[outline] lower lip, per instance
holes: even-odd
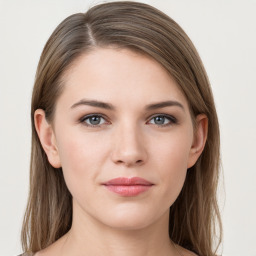
[[[151,185],[106,185],[106,188],[111,191],[122,196],[129,197],[136,196],[142,193],[147,191],[148,190],[153,186]]]

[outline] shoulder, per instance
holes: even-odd
[[[180,253],[181,251],[181,255],[188,256],[200,256],[191,251],[187,249],[185,249],[185,248],[178,245],[177,246]]]
[[[56,241],[47,247],[39,251],[38,251],[33,255],[30,256],[53,256],[61,255],[61,250],[62,252],[63,245],[66,240],[68,235],[66,234],[60,238]],[[26,254],[25,256],[27,256]],[[29,256],[31,255],[27,255]]]
[[[17,256],[35,256],[31,253],[22,253],[24,254],[20,254]]]

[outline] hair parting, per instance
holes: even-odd
[[[22,229],[22,243],[24,251],[28,253],[34,253],[47,247],[70,230],[72,222],[72,197],[66,186],[61,168],[57,169],[51,166],[37,136],[34,121],[34,111],[40,108],[44,110],[48,121],[53,122],[55,105],[65,86],[65,73],[78,57],[97,48],[112,47],[116,49],[126,48],[151,57],[163,66],[176,81],[187,99],[193,121],[201,112],[207,116],[209,124],[208,136],[204,150],[196,164],[187,171],[187,176],[183,189],[175,202],[170,208],[169,236],[173,241],[181,246],[193,251],[199,255],[212,256],[216,254],[215,244],[220,245],[222,231],[220,215],[216,197],[219,176],[220,154],[220,139],[218,119],[209,81],[201,60],[194,46],[187,35],[178,24],[165,14],[155,8],[143,3],[125,1],[101,4],[91,8],[85,13],[77,13],[66,18],[54,31],[44,47],[38,66],[33,91],[31,107],[32,145],[30,171],[30,188],[28,202]],[[216,230],[220,231],[217,238]]]

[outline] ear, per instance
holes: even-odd
[[[60,168],[61,166],[58,150],[56,143],[56,140],[53,128],[47,121],[45,116],[45,112],[41,109],[37,109],[34,114],[34,118],[35,128],[36,130],[42,146],[46,154],[51,165],[55,168]]]
[[[193,166],[196,162],[200,156],[203,151],[206,142],[208,130],[208,119],[206,115],[204,114],[199,114],[196,118],[196,123],[193,141],[190,151],[187,169]]]

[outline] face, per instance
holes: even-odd
[[[49,148],[45,149],[49,160],[56,168],[61,165],[67,186],[73,197],[73,210],[81,216],[91,218],[102,224],[121,229],[128,229],[143,228],[156,222],[168,215],[169,209],[181,191],[187,172],[187,168],[192,166],[199,155],[190,114],[187,101],[174,80],[161,65],[148,57],[126,50],[104,49],[97,49],[88,54],[81,56],[67,72],[64,77],[65,89],[56,104],[56,110],[52,128],[53,133],[48,141]]]

